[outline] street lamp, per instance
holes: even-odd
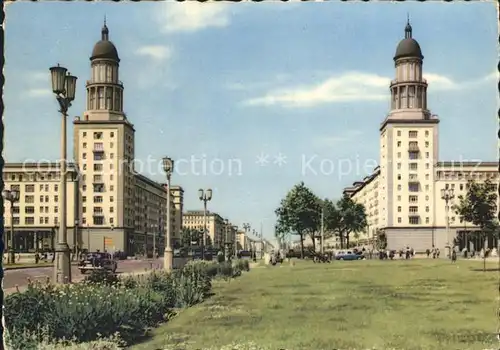
[[[7,262],[11,264],[15,263],[14,240],[14,203],[18,202],[20,198],[20,192],[16,190],[9,190],[5,189],[3,192],[4,199],[10,202],[10,214],[11,222],[10,233],[10,237],[8,241],[8,250],[9,250]]]
[[[78,260],[80,250],[80,246],[79,231],[79,220],[77,219],[75,219],[75,223],[74,228],[75,232],[74,237],[74,250],[77,258]]]
[[[60,193],[59,197],[60,205],[60,226],[58,232],[58,241],[56,247],[57,260],[54,266],[54,281],[57,283],[71,283],[70,249],[67,242],[66,211],[66,195],[67,191],[66,184],[66,164],[67,160],[66,129],[66,119],[71,102],[75,99],[75,94],[77,77],[68,72],[66,68],[59,65],[50,68],[52,85],[52,90],[60,107],[59,111],[62,117],[61,132],[61,149],[60,172]]]
[[[171,228],[170,209],[171,181],[171,176],[174,170],[174,160],[168,157],[163,157],[163,168],[166,174],[167,180],[167,219],[166,238],[166,242],[164,250],[164,269],[169,272],[172,270],[173,262],[173,252],[171,244]]]
[[[446,229],[446,233],[448,242],[449,252],[449,256],[451,259],[453,242],[452,238],[450,241],[450,237],[449,216],[449,204],[454,197],[454,190],[450,188],[444,188],[446,189],[441,189],[441,197],[445,202],[445,211]]]
[[[199,198],[204,203],[203,222],[203,232],[202,236],[201,253],[201,257],[203,261],[205,258],[206,232],[207,230],[206,216],[207,214],[207,202],[211,200],[212,198],[212,189],[208,189],[204,190],[199,188],[198,192]]]

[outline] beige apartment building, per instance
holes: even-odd
[[[76,117],[73,123],[74,164],[73,176],[68,176],[68,239],[70,247],[94,250],[123,251],[132,254],[146,251],[152,252],[154,246],[161,252],[164,246],[164,236],[167,228],[166,217],[166,187],[137,173],[134,168],[134,127],[124,112],[123,83],[119,78],[119,66],[120,60],[117,49],[109,39],[109,30],[105,24],[101,32],[101,40],[95,44],[90,59],[91,74],[86,83],[86,109],[82,117]],[[47,165],[51,168],[47,175],[29,176],[35,168],[37,174],[44,171],[43,164],[7,164],[5,168],[6,187],[21,185],[21,199],[19,205],[19,218],[13,218],[16,224],[16,232],[36,232],[57,226],[57,212],[58,214],[56,180],[58,174],[56,165]],[[173,242],[179,237],[182,224],[182,215],[176,209],[182,210],[183,192],[182,188],[172,186],[171,217],[170,224]],[[33,210],[31,203],[25,200],[33,200],[37,207]],[[40,192],[42,188],[47,188],[47,194]],[[36,210],[43,207],[43,213]]]
[[[344,190],[344,194],[350,195],[355,201],[364,205],[367,213],[368,227],[360,236],[367,241],[372,240],[379,230],[383,230],[387,236],[389,249],[399,249],[409,246],[421,252],[434,246],[443,250],[458,234],[461,238],[460,249],[469,244],[470,240],[479,251],[484,243],[471,238],[464,232],[477,229],[470,223],[463,222],[450,208],[449,213],[449,233],[446,229],[446,203],[441,197],[441,189],[454,188],[455,198],[448,206],[458,203],[458,196],[466,193],[468,179],[483,181],[487,178],[498,181],[497,162],[439,161],[439,125],[440,121],[436,115],[432,114],[427,103],[427,90],[428,84],[423,77],[423,57],[420,46],[416,40],[412,38],[412,26],[408,23],[405,29],[405,37],[398,45],[394,59],[395,65],[395,79],[390,82],[391,100],[391,109],[380,127],[380,165],[374,169],[373,173]],[[491,247],[498,245],[491,237],[486,243]]]
[[[206,224],[207,234],[211,241],[213,246],[218,248],[222,248],[225,241],[235,241],[230,237],[235,237],[237,228],[230,224],[226,225],[224,218],[217,213],[209,211],[206,212]],[[183,213],[182,225],[186,228],[198,230],[203,233],[204,221],[204,212],[199,210],[193,210]]]

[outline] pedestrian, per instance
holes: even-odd
[[[436,257],[439,258],[440,252],[439,248],[437,248],[436,251]]]
[[[457,258],[457,254],[455,250],[453,250],[452,253],[451,258],[451,262],[454,263],[456,262]]]
[[[431,257],[430,256],[430,252],[431,254],[430,249],[427,248],[426,251],[427,258]]]

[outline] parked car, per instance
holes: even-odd
[[[115,273],[117,269],[117,262],[110,253],[106,253],[96,252],[94,253],[89,253],[83,256],[80,262],[78,267],[82,274],[84,274],[88,271],[97,270],[106,270]]]
[[[364,255],[360,252],[346,251],[338,251],[335,255],[335,259],[338,260],[361,260],[365,259]]]

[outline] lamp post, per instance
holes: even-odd
[[[4,199],[10,202],[10,217],[11,221],[10,230],[10,237],[8,240],[8,258],[7,262],[11,264],[15,263],[14,239],[14,203],[18,202],[20,197],[20,192],[16,190],[7,190],[6,188],[3,192]]]
[[[56,99],[59,104],[62,124],[61,125],[61,149],[60,172],[60,193],[59,197],[60,205],[60,227],[58,233],[58,240],[56,248],[57,260],[54,266],[54,281],[57,283],[71,283],[70,250],[67,242],[66,211],[66,195],[67,191],[66,184],[66,158],[67,154],[66,135],[66,119],[68,115],[68,110],[75,97],[76,83],[77,77],[70,74],[65,67],[58,65],[50,68],[52,85],[52,92],[56,95]]]
[[[249,223],[243,223],[243,228],[245,232],[245,236],[247,236],[251,226],[250,225]],[[250,246],[250,251],[252,251],[251,247]],[[246,247],[243,248],[246,249]]]
[[[207,230],[207,224],[206,220],[207,212],[207,204],[212,198],[212,188],[211,190],[210,188],[205,190],[201,189],[198,190],[198,194],[200,201],[202,201],[204,205],[203,218],[203,229],[201,247],[201,257],[203,261],[205,258],[206,232]]]
[[[77,219],[76,218],[74,228],[75,232],[74,239],[74,248],[76,256],[77,260],[78,259],[80,250],[80,246],[79,231],[79,220]]]
[[[174,160],[168,157],[163,157],[163,168],[166,174],[167,180],[167,219],[166,238],[166,242],[164,250],[164,269],[171,272],[173,264],[173,252],[171,244],[171,226],[170,211],[171,202],[170,204],[171,186],[171,176],[174,170]]]
[[[453,239],[450,240],[450,236],[449,217],[449,204],[454,197],[454,190],[450,188],[451,189],[441,189],[441,197],[445,202],[445,211],[446,229],[446,233],[448,242],[449,252],[449,256],[451,259],[452,251]]]

